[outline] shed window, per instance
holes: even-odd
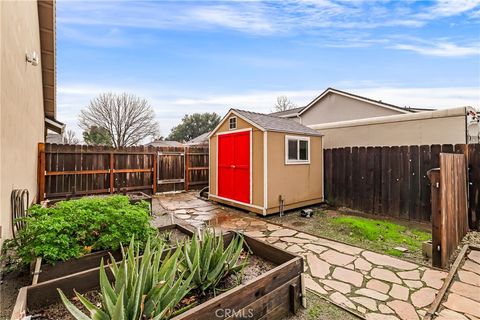
[[[286,149],[286,155],[285,164],[307,164],[311,162],[309,157],[310,153],[309,147],[310,141],[309,137],[290,136],[286,136],[286,141],[285,145]]]
[[[237,118],[235,117],[230,117],[229,120],[229,129],[232,130],[237,128]]]

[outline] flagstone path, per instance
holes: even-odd
[[[437,292],[442,286],[447,273],[396,258],[342,243],[315,236],[267,222],[230,208],[226,208],[197,198],[191,192],[172,196],[162,196],[156,199],[164,209],[170,213],[173,221],[183,221],[199,228],[207,224],[219,229],[242,231],[248,235],[270,243],[277,247],[302,256],[305,260],[305,279],[307,288],[335,303],[342,306],[367,319],[391,319],[414,320],[423,318],[429,306],[433,301]]]
[[[480,251],[470,249],[467,253],[451,283],[437,313],[438,315],[437,320],[476,320],[480,319]]]

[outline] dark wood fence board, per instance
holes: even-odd
[[[325,169],[324,174],[326,199],[339,205],[377,215],[389,216],[418,221],[430,221],[431,215],[431,191],[427,171],[440,166],[439,157],[441,152],[464,154],[468,164],[468,195],[469,205],[468,223],[471,229],[479,229],[480,211],[480,144],[462,145],[440,145],[436,145],[377,147],[350,147],[325,150]]]
[[[52,199],[78,196],[119,192],[142,191],[147,193],[168,191],[185,190],[184,182],[160,183],[156,180],[183,178],[187,174],[193,190],[198,189],[208,185],[208,147],[189,147],[189,170],[185,173],[186,167],[184,161],[185,148],[181,147],[160,148],[146,147],[141,146],[115,149],[109,147],[99,146],[69,145],[45,144],[43,149],[39,148],[39,158],[44,157],[44,169],[40,169],[41,164],[39,160],[39,191],[43,189],[41,201],[44,197]],[[184,155],[179,157],[180,152]]]

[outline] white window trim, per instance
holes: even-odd
[[[238,120],[236,116],[232,116],[228,118],[229,128],[229,130],[236,130],[238,126]],[[231,119],[235,119],[235,126],[236,127],[232,128],[230,126]]]
[[[310,141],[310,137],[302,136],[285,135],[285,164],[288,165],[306,164],[310,164],[310,158],[311,160],[310,153],[311,146]],[[298,141],[307,141],[308,150],[307,155],[307,160],[292,160],[288,159],[288,140],[290,139],[294,139]],[[298,144],[297,153],[299,159],[300,148]]]

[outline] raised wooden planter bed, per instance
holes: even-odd
[[[303,259],[298,256],[277,248],[267,243],[245,236],[245,247],[250,249],[254,255],[274,263],[276,267],[253,279],[203,303],[174,318],[176,320],[191,320],[234,319],[244,318],[253,319],[281,319],[292,313],[296,313],[302,301],[302,289],[301,274],[303,270]],[[27,310],[38,309],[60,301],[57,288],[61,289],[67,296],[74,296],[73,290],[82,293],[97,289],[99,285],[99,268],[95,268],[21,288],[11,319],[16,320],[20,319],[27,314]],[[234,233],[229,233],[224,236],[226,246],[231,240]],[[108,270],[107,277],[113,277]]]
[[[32,285],[73,274],[83,271],[95,268],[98,268],[102,259],[106,262],[110,257],[109,253],[111,253],[116,260],[121,260],[121,254],[120,250],[113,251],[103,250],[93,253],[87,254],[77,259],[72,259],[67,261],[54,263],[54,265],[50,264],[42,263],[42,259],[38,258],[32,268],[33,275]],[[187,237],[192,237],[194,233],[193,231],[181,225],[174,224],[163,226],[158,228],[159,232],[166,231],[174,231],[183,234]]]

